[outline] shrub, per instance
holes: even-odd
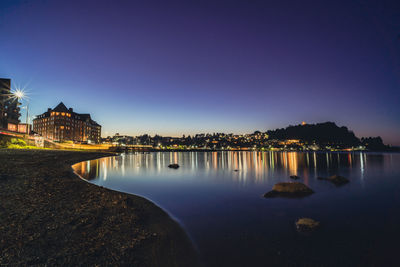
[[[4,140],[0,140],[0,148],[7,148],[9,144],[8,142]]]
[[[14,144],[10,144],[6,147],[9,149],[20,149],[24,147]]]
[[[12,138],[11,141],[11,145],[14,145],[23,147],[27,146],[26,142],[24,140],[16,138]]]

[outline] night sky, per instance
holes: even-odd
[[[357,136],[382,136],[386,143],[400,146],[400,1],[248,1],[191,1],[187,0],[179,1],[34,1],[0,0],[0,77],[11,78],[14,87],[26,87],[30,96],[30,112],[34,115],[40,114],[62,101],[77,112],[88,113],[103,126],[103,137],[117,133],[135,135],[146,133],[177,136],[205,132],[248,133],[292,125],[305,121],[309,123],[332,121],[354,130]]]

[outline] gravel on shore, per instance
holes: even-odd
[[[51,150],[18,150],[0,149],[0,266],[30,265],[98,266],[198,266],[198,256],[186,234],[177,223],[168,216],[163,210],[144,198],[114,191],[91,184],[80,179],[72,172],[71,165],[81,161],[114,155],[106,153]]]

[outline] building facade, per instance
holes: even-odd
[[[9,79],[0,78],[0,128],[7,129],[11,126],[15,126],[19,125],[20,119],[19,121],[20,115],[20,109],[18,99],[12,96],[11,89],[11,80]]]
[[[101,133],[101,126],[91,118],[90,114],[81,114],[73,112],[72,108],[67,108],[62,102],[53,109],[49,109],[42,114],[37,116],[33,121],[33,131],[48,139],[61,142],[66,141],[96,143],[100,143]]]

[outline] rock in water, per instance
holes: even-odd
[[[274,185],[271,191],[264,194],[264,197],[268,198],[273,197],[303,197],[311,194],[315,192],[307,186],[302,183],[298,182],[282,182]]]
[[[337,175],[333,175],[328,178],[322,177],[318,177],[317,179],[321,180],[325,180],[329,181],[338,186],[341,185],[348,183],[349,183],[349,180],[347,178]]]
[[[312,231],[319,227],[320,223],[310,218],[301,218],[297,220],[296,225],[297,230],[300,231],[304,232],[308,231]]]
[[[333,183],[337,185],[341,185],[344,184],[349,183],[349,180],[346,178],[342,176],[336,175],[334,175],[330,177],[329,180]]]
[[[295,180],[300,179],[300,177],[296,175],[291,175],[290,178]]]
[[[168,165],[169,168],[178,169],[180,166],[177,164],[172,164]]]

